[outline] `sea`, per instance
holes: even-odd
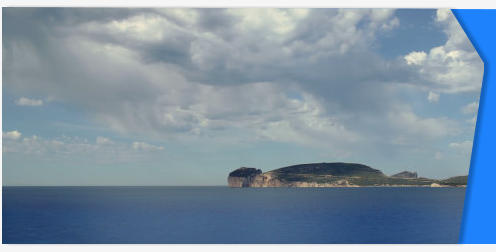
[[[146,244],[313,244],[438,243],[458,243],[465,192],[465,188],[389,187],[336,188],[232,188],[220,186],[202,187],[166,187],[3,187],[3,239],[3,243],[16,244],[127,244],[131,243]]]

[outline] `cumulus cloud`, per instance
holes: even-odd
[[[436,15],[436,20],[439,22],[449,21],[449,18],[451,18],[451,14],[452,14],[450,9],[438,9]]]
[[[375,146],[379,144],[406,145],[451,136],[459,131],[457,123],[445,117],[426,117],[415,111],[401,95],[406,83],[429,93],[428,100],[433,103],[439,100],[439,94],[480,89],[481,63],[473,48],[465,46],[468,42],[452,15],[438,12],[438,22],[449,37],[446,43],[427,52],[414,51],[399,59],[386,60],[373,49],[379,37],[392,31],[401,25],[393,10],[389,9],[93,9],[8,9],[4,15],[4,26],[5,88],[16,94],[36,93],[65,104],[83,108],[94,121],[117,132],[150,135],[161,140],[173,138],[221,139],[230,138],[232,142],[264,140],[327,148],[331,151],[353,152],[355,145]],[[135,150],[156,150],[164,147],[138,142],[132,145]],[[110,138],[96,138],[97,145],[108,145]]]
[[[418,72],[418,80],[425,83],[426,87],[430,90],[440,93],[480,92],[482,81],[483,67],[483,63],[455,18],[449,9],[438,9],[436,15],[436,22],[443,30],[447,37],[445,44],[431,48],[428,52],[419,52],[415,51],[408,54],[404,57],[405,62]]]
[[[434,103],[438,102],[440,97],[440,95],[434,92],[430,91],[429,90],[428,96],[427,98],[429,102]]]
[[[404,58],[406,61],[408,65],[422,65],[425,61],[427,57],[427,55],[425,52],[421,51],[422,52],[412,52],[405,56]]]
[[[17,105],[22,106],[42,106],[43,104],[43,100],[33,99],[28,98],[24,97],[22,97],[15,101],[15,102]]]
[[[16,140],[20,138],[22,134],[19,131],[15,130],[13,131],[3,132],[3,138],[14,140]]]

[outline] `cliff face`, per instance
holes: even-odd
[[[242,167],[230,173],[228,177],[228,185],[231,187],[352,187],[357,186],[350,182],[349,177],[355,177],[366,176],[374,178],[381,178],[385,176],[381,171],[359,164],[335,163],[317,163],[313,164],[305,164],[286,167],[263,173],[260,169]]]
[[[231,187],[357,187],[349,183],[346,179],[342,179],[332,182],[321,183],[313,181],[290,181],[282,180],[275,175],[275,174],[271,172],[266,173],[253,175],[253,176],[240,177],[228,176],[228,185]]]
[[[304,164],[285,167],[263,173],[260,169],[243,167],[235,170],[229,174],[227,179],[229,187],[349,187],[372,186],[386,186],[390,187],[401,186],[462,186],[466,185],[466,176],[462,177],[456,177],[444,180],[440,180],[424,178],[419,178],[416,172],[404,172],[391,176],[384,175],[381,171],[361,164],[343,163],[314,163],[312,164]]]
[[[253,184],[255,178],[261,174],[262,172],[260,169],[244,167],[242,167],[230,173],[228,177],[228,185],[231,187],[250,187],[251,184]]]

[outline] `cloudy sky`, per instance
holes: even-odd
[[[265,171],[298,163],[339,161],[363,163],[391,174],[405,170],[417,171],[420,176],[440,178],[467,174],[483,73],[483,64],[450,10],[311,9],[60,9],[3,8],[3,185],[225,185],[228,172],[241,166],[257,167]]]

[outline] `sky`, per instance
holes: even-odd
[[[189,9],[65,8],[3,8],[2,82],[3,110],[2,165],[3,185],[226,185],[227,173],[242,166],[259,168],[266,171],[294,164],[321,162],[349,162],[366,164],[389,175],[406,170],[418,172],[421,177],[444,178],[468,173],[483,72],[483,63],[450,10],[378,9]]]

